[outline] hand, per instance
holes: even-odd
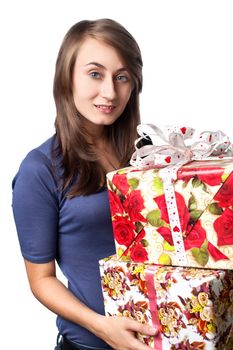
[[[110,317],[104,317],[102,327],[103,325],[102,331],[100,335],[104,341],[108,343],[113,349],[118,350],[152,350],[149,346],[137,339],[136,334],[138,332],[144,335],[154,336],[158,333],[157,329],[149,325],[140,323],[127,317],[117,316],[112,316]]]

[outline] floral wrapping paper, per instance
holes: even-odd
[[[233,159],[220,159],[222,160],[199,161],[190,162],[178,170],[177,179],[174,183],[174,189],[187,262],[185,266],[221,269],[233,269]],[[107,174],[107,181],[114,236],[116,247],[117,256],[123,260],[130,260],[136,262],[156,263],[170,265],[175,265],[175,258],[176,254],[171,233],[162,179],[158,167],[145,170],[139,170],[133,167],[128,167]]]
[[[233,350],[233,271],[222,270],[200,269],[155,265],[120,261],[114,256],[100,261],[100,271],[106,316],[125,316],[146,323],[157,326],[161,332],[155,337],[145,336],[138,334],[138,338],[153,348],[159,350]]]

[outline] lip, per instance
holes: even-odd
[[[95,103],[95,106],[101,113],[110,114],[113,112],[116,107],[117,106],[111,105],[102,104],[98,104],[96,105]]]

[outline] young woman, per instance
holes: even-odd
[[[36,298],[48,308],[58,315],[57,322],[59,337],[56,348],[65,350],[78,349],[87,349],[150,350],[148,346],[140,342],[136,337],[136,331],[148,335],[155,335],[155,329],[124,317],[105,317],[98,262],[102,258],[114,254],[115,250],[105,178],[107,172],[127,165],[133,150],[136,137],[136,125],[140,123],[139,106],[139,96],[142,86],[142,61],[139,47],[129,32],[117,22],[109,19],[101,19],[93,21],[81,21],[70,28],[63,41],[57,59],[54,83],[54,96],[57,112],[55,124],[56,134],[27,155],[13,181],[13,211],[22,253],[31,289]],[[55,260],[68,280],[68,287],[64,286],[56,277]]]

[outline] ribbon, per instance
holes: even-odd
[[[160,170],[159,174],[163,181],[163,185],[168,214],[171,231],[174,246],[176,254],[174,257],[174,264],[180,266],[187,266],[187,260],[182,233],[179,216],[178,209],[176,201],[175,192],[173,184],[173,181],[176,177],[177,172],[180,167],[179,165],[175,166],[170,166],[166,168]]]
[[[158,350],[162,350],[162,338],[160,330],[160,324],[157,307],[157,302],[156,304],[157,298],[156,291],[154,285],[154,278],[155,270],[152,266],[147,268],[146,269],[146,273],[145,278],[146,276],[146,285],[148,293],[149,303],[152,321],[153,326],[157,328],[158,329],[158,333],[154,337],[154,349]],[[156,270],[159,267],[157,266]]]
[[[209,131],[201,132],[194,141],[192,140],[195,130],[189,127],[169,126],[162,130],[156,126],[151,124],[141,124],[137,126],[137,131],[140,137],[135,142],[135,146],[136,150],[131,157],[130,164],[140,169],[147,169],[155,166],[162,169],[159,170],[159,176],[162,178],[169,219],[173,241],[176,254],[174,258],[174,264],[180,266],[187,266],[187,261],[178,211],[173,183],[176,179],[178,169],[188,162],[195,160],[205,160],[220,159],[224,157],[224,159],[233,157],[233,147],[227,135],[219,130],[215,132]],[[147,143],[140,147],[143,141]]]
[[[194,141],[192,139],[195,133],[194,129],[189,127],[169,126],[165,127],[164,131],[156,126],[151,124],[138,124],[137,131],[140,137],[135,142],[135,148],[136,150],[131,157],[130,164],[139,168],[145,168],[153,166],[163,167],[169,165],[184,164],[193,160],[213,159],[231,156],[233,156],[233,146],[230,141],[228,136],[219,130],[215,132],[209,131],[204,131],[197,135]],[[139,145],[144,141],[152,143],[140,147]],[[215,158],[210,158],[212,156]]]

